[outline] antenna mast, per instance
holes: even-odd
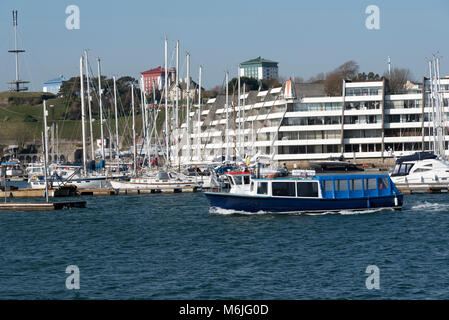
[[[19,75],[19,53],[22,53],[26,51],[24,50],[19,50],[18,48],[17,31],[17,24],[18,26],[17,20],[17,10],[13,11],[12,10],[13,18],[14,35],[15,41],[15,48],[16,49],[7,51],[15,54],[15,58],[16,76],[15,80],[7,83],[13,85],[12,87],[9,87],[9,91],[15,92],[26,91],[28,90],[28,87],[24,87],[20,85],[25,84],[30,82],[26,81],[20,80]]]

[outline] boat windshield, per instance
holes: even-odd
[[[242,183],[242,176],[233,176],[233,180],[234,179],[236,185],[241,185]]]
[[[398,163],[400,164],[396,164],[392,173],[391,176],[404,176],[408,175],[410,171],[414,165],[413,163]]]

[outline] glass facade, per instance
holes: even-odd
[[[337,102],[338,103],[300,103],[290,104],[288,107],[288,111],[291,112],[303,112],[322,111],[326,111],[341,110],[342,106],[342,104]]]
[[[381,87],[365,88],[361,87],[363,88],[346,88],[345,93],[346,96],[367,96],[378,95],[382,94],[382,89]]]

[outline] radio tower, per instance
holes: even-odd
[[[15,54],[16,76],[15,81],[8,82],[8,84],[14,85],[11,87],[9,87],[9,91],[18,92],[22,91],[26,91],[29,89],[26,87],[20,85],[25,84],[30,82],[28,81],[24,81],[19,79],[19,53],[22,53],[26,51],[24,50],[19,50],[17,47],[17,11],[13,11],[13,22],[15,41],[15,50],[9,50],[8,52],[14,53]]]

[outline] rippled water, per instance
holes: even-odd
[[[88,202],[86,209],[45,212],[0,212],[0,299],[260,299],[377,299],[381,298],[402,299],[449,299],[449,194],[405,196],[403,211],[367,211],[355,214],[350,212],[314,215],[295,215],[210,213],[207,200],[201,193],[191,194],[159,194],[85,198]],[[80,270],[80,290],[67,290],[65,286],[67,265],[77,265]],[[368,276],[365,272],[368,265],[377,265],[380,271],[380,290],[368,290],[364,284]]]

